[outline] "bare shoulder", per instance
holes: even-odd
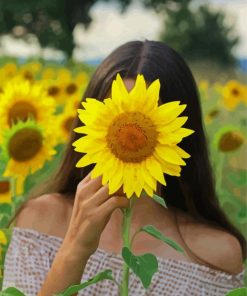
[[[50,194],[45,194],[39,197],[29,200],[17,216],[15,222],[15,226],[25,228],[27,228],[53,235],[63,236],[63,231],[66,226],[68,218],[69,208],[70,210],[69,204],[66,200],[62,195],[55,193]]]
[[[207,224],[195,222],[191,222],[186,225],[185,238],[186,242],[193,252],[201,258],[205,260],[219,269],[228,273],[232,274],[236,274],[240,273],[243,269],[242,249],[240,243],[236,237],[230,233],[225,230],[220,229]]]

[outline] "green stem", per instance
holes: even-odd
[[[134,197],[132,197],[130,201],[130,207],[126,209],[124,209],[123,214],[122,236],[123,240],[123,246],[128,248],[130,249],[131,248],[130,239],[130,229],[132,214],[132,209],[134,202]],[[124,262],[123,265],[122,280],[120,290],[120,295],[123,296],[128,296],[128,292],[129,274],[129,269],[128,265]]]
[[[138,234],[141,232],[141,229],[140,229],[136,231],[132,237],[130,244],[130,248],[132,248],[133,242],[135,238],[137,235]]]
[[[217,171],[216,182],[216,190],[218,195],[220,195],[222,190],[222,179],[224,167],[224,155],[225,157],[224,153],[220,152],[219,155],[217,166],[216,173]]]

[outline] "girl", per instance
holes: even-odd
[[[133,208],[132,232],[147,224],[153,225],[180,244],[186,250],[184,254],[179,253],[163,243],[143,233],[137,236],[132,250],[135,255],[151,252],[157,256],[159,264],[159,270],[154,276],[150,286],[146,291],[137,277],[131,273],[129,288],[129,295],[211,295],[224,295],[228,290],[243,286],[243,261],[246,257],[246,243],[242,235],[229,221],[218,204],[208,153],[197,86],[190,70],[181,56],[165,44],[155,41],[133,41],[120,46],[109,55],[96,70],[84,94],[82,100],[88,97],[102,100],[108,96],[113,79],[120,73],[128,90],[131,90],[138,73],[142,73],[149,84],[158,78],[161,84],[160,95],[161,104],[179,99],[182,104],[187,104],[186,114],[189,118],[185,126],[196,132],[181,142],[179,146],[191,155],[179,178],[166,175],[167,186],[157,186],[157,193],[165,198],[168,208],[164,208],[149,198],[139,198]],[[120,255],[122,247],[121,233],[122,213],[119,209],[129,207],[129,202],[121,191],[109,197],[108,187],[101,184],[101,178],[90,179],[91,166],[81,170],[74,166],[82,156],[72,148],[72,143],[80,137],[71,130],[71,136],[60,167],[54,176],[44,184],[41,191],[33,193],[29,201],[23,205],[16,218],[12,237],[6,257],[3,287],[16,286],[28,295],[49,296],[62,291],[68,286],[85,281],[106,268],[112,269],[115,277],[119,282],[121,277],[122,259]],[[118,286],[112,282],[105,280],[83,290],[79,295],[118,295]],[[72,128],[80,126],[81,122],[76,118]]]

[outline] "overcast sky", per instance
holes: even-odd
[[[112,50],[119,45],[127,41],[135,39],[157,39],[163,27],[161,19],[156,14],[154,11],[145,9],[141,5],[137,3],[130,6],[125,14],[121,15],[116,5],[102,3],[98,3],[91,9],[91,15],[94,20],[89,30],[85,30],[82,26],[78,26],[74,33],[75,39],[80,48],[75,51],[75,58],[80,59],[91,59],[107,55]],[[236,55],[243,57],[243,56],[247,57],[247,1],[237,0],[211,0],[210,3],[217,8],[221,8],[225,10],[227,14],[227,23],[235,23],[236,32],[238,32],[240,36],[240,43],[236,51]]]
[[[120,13],[118,6],[108,3],[97,3],[91,10],[91,14],[93,21],[89,29],[85,30],[83,26],[77,26],[74,32],[74,36],[77,47],[73,54],[76,59],[81,61],[91,59],[95,59],[104,57],[121,44],[131,40],[138,39],[138,40],[151,39],[157,40],[160,32],[163,26],[161,20],[154,11],[143,8],[138,1],[130,6],[125,14]],[[247,57],[247,0],[208,0],[213,7],[224,9],[227,15],[226,19],[228,23],[235,23],[236,32],[240,35],[240,42],[238,48],[236,48],[236,54],[240,57]],[[17,56],[30,56],[39,54],[41,51],[39,45],[35,44],[27,46],[24,41],[19,42],[15,42],[6,37],[3,43],[2,54],[6,53]],[[46,57],[54,57],[53,51],[45,50]],[[60,58],[60,54],[56,54],[56,58]],[[206,2],[202,0],[197,0],[202,2]]]

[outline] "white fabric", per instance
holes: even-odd
[[[201,264],[194,263],[178,260],[168,258],[166,259],[158,257],[159,267],[159,272],[154,274],[150,287],[146,291],[139,280],[132,272],[130,276],[130,296],[136,295],[140,296],[145,295],[185,296],[224,296],[228,290],[244,286],[244,271],[236,275],[233,275],[213,269]],[[11,241],[6,255],[3,284],[3,289],[11,286],[15,286],[24,292],[28,296],[35,296],[38,292],[61,244],[63,239],[59,237],[53,236],[30,229],[14,227]],[[111,253],[99,249],[89,258],[81,281],[87,280],[105,269],[112,269],[114,277],[120,283],[122,266],[122,258],[120,254]],[[118,290],[116,284],[108,280],[104,280],[85,289],[78,294],[86,296],[92,295],[97,296],[118,296]]]

